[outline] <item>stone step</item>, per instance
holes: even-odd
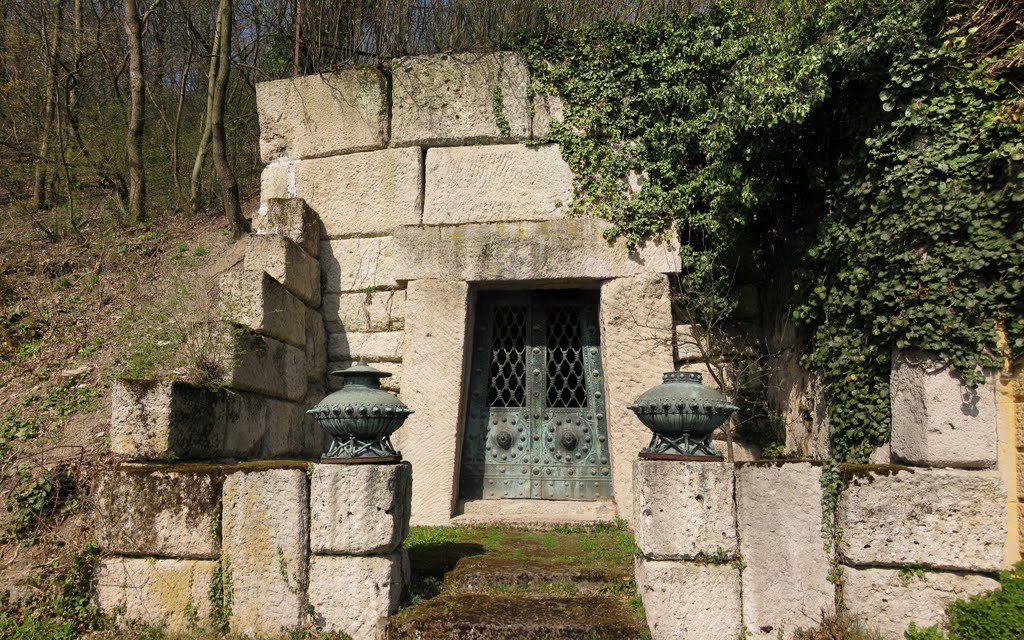
[[[610,575],[606,572],[595,569],[579,567],[576,563],[544,561],[529,561],[470,556],[459,560],[453,569],[445,574],[441,589],[443,593],[513,591],[553,593],[589,593],[614,588],[617,583],[628,579],[632,576]]]
[[[425,638],[436,640],[636,640],[649,637],[623,596],[591,594],[568,595],[460,593],[440,596],[418,604],[389,619],[386,638],[390,640]]]

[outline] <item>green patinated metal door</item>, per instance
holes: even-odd
[[[597,310],[597,292],[551,290],[530,292],[482,292],[478,299],[470,377],[468,410],[459,482],[463,499],[533,498],[557,500],[598,500],[612,497]]]

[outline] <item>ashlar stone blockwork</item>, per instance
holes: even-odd
[[[739,466],[736,471],[736,504],[740,554],[742,558],[743,620],[754,638],[777,640],[780,629],[785,638],[790,638],[797,628],[814,628],[821,622],[822,612],[834,609],[835,589],[829,578],[830,560],[824,549],[821,526],[822,492],[820,483],[821,467],[806,463],[756,463]]]
[[[922,469],[891,472],[884,469],[877,473],[869,473],[854,479],[841,495],[837,516],[842,531],[841,552],[846,561],[853,565],[899,567],[905,564],[918,564],[944,569],[971,571],[996,571],[1003,568],[1003,549],[1007,527],[1005,490],[996,471]]]
[[[388,138],[388,108],[387,81],[382,72],[373,68],[361,68],[336,73],[259,83],[257,87],[257,107],[260,125],[260,150],[265,163],[280,157],[310,157],[381,148],[386,145]]]
[[[412,480],[412,467],[407,462],[393,465],[317,465],[311,477],[311,522],[310,545],[313,554],[357,555],[386,554],[394,552],[408,535],[410,514],[409,509]]]
[[[222,537],[223,553],[230,565],[233,603],[229,623],[233,631],[253,635],[274,635],[301,624],[304,616],[303,596],[307,583],[308,542],[309,538],[309,499],[307,479],[303,470],[282,470],[231,473],[224,483]]]
[[[424,145],[456,145],[524,139],[530,137],[530,113],[528,92],[528,70],[521,54],[508,52],[482,54],[469,53],[406,57],[395,61],[392,70],[392,141],[395,146]],[[501,95],[501,112],[508,124],[508,130],[504,133],[499,125],[496,95]]]

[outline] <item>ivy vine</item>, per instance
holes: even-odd
[[[677,233],[682,241],[683,291],[697,299],[696,314],[718,318],[736,308],[730,285],[740,261],[792,279],[797,299],[793,316],[808,334],[804,365],[821,373],[829,388],[831,452],[842,461],[862,461],[889,436],[889,375],[894,348],[934,352],[974,386],[983,380],[977,370],[1024,351],[1022,123],[1019,64],[993,65],[972,55],[971,5],[929,0],[833,0],[799,12],[767,14],[727,0],[690,14],[668,13],[640,23],[609,22],[563,31],[522,45],[535,79],[534,92],[559,94],[564,102],[564,122],[553,124],[548,141],[558,142],[575,178],[574,210],[604,217],[631,246],[658,234]],[[1005,58],[1021,55],[1022,44],[1010,42],[985,54]],[[631,191],[629,175],[644,175],[643,189]]]

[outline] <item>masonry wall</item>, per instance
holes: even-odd
[[[673,311],[670,275],[678,270],[678,246],[666,240],[632,251],[603,239],[604,221],[564,216],[572,197],[571,174],[554,145],[538,143],[558,110],[557,100],[526,96],[527,70],[517,55],[502,53],[479,56],[434,56],[396,61],[391,78],[371,69],[260,84],[258,90],[264,159],[263,199],[243,265],[221,280],[220,360],[225,368],[224,385],[213,389],[174,381],[123,381],[114,385],[111,448],[123,463],[99,483],[101,563],[96,574],[101,609],[180,630],[198,622],[218,622],[237,632],[272,635],[305,623],[367,639],[379,638],[409,573],[401,545],[412,522],[450,525],[455,511],[466,358],[475,291],[498,284],[525,288],[555,284],[599,287],[603,363],[616,509],[633,524],[639,549],[635,574],[654,639],[751,637],[771,639],[817,623],[838,601],[888,638],[901,638],[907,623],[939,624],[947,602],[995,587],[994,574],[1019,558],[1024,541],[1024,382],[1019,371],[990,372],[986,384],[973,391],[928,354],[896,352],[892,372],[892,443],[875,453],[872,465],[843,467],[839,501],[823,514],[822,465],[808,460],[757,462],[758,451],[735,442],[733,463],[640,461],[635,458],[650,436],[625,406],[672,368],[711,372],[698,327]],[[411,464],[342,466],[313,464],[325,447],[324,434],[302,413],[328,392],[326,373],[360,358],[397,375],[384,381],[416,411],[394,439]],[[768,332],[758,290],[747,286],[737,324],[715,356],[727,375],[792,340],[783,323]],[[780,388],[791,410],[810,392],[814,415],[787,419],[786,452],[807,457],[827,456],[827,393],[802,371],[782,369]],[[503,119],[494,112],[497,92],[503,96]]]
[[[374,68],[258,84],[262,159],[268,163],[263,175],[263,211],[281,199],[302,198],[323,223],[320,251],[328,371],[343,367],[360,358],[395,375],[383,382],[416,411],[394,439],[432,490],[413,493],[413,522],[421,524],[448,524],[458,509],[457,479],[468,347],[467,328],[472,326],[476,291],[499,284],[526,289],[554,285],[602,288],[601,321],[613,482],[618,514],[630,518],[631,458],[650,435],[624,406],[673,367],[670,299],[667,274],[679,270],[678,248],[675,240],[652,241],[634,251],[602,237],[609,224],[599,219],[566,217],[573,197],[573,176],[557,145],[542,142],[561,106],[557,98],[528,96],[529,71],[518,53],[411,57],[395,61],[388,77]]]

